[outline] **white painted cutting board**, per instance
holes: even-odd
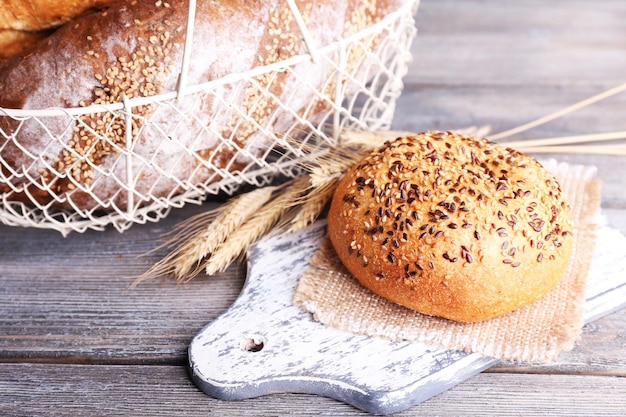
[[[277,234],[260,242],[248,254],[249,264],[247,281],[238,299],[226,312],[199,332],[189,347],[189,362],[192,378],[199,388],[211,396],[226,400],[236,400],[283,392],[319,394],[340,400],[371,413],[386,414],[401,411],[449,388],[495,364],[495,360],[478,355],[443,349],[419,343],[395,342],[342,332],[314,321],[311,314],[293,305],[293,297],[298,281],[325,232],[325,223],[319,222],[299,234]],[[603,227],[600,233],[586,293],[585,320],[590,321],[614,311],[626,304],[626,238],[614,229]]]

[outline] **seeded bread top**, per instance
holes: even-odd
[[[329,214],[329,234],[338,254],[351,273],[366,286],[383,296],[416,310],[461,321],[477,321],[510,311],[542,296],[558,282],[569,258],[572,238],[572,226],[559,184],[537,161],[522,153],[487,141],[446,132],[427,132],[386,143],[366,157],[349,172],[337,188]]]

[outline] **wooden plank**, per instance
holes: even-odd
[[[433,402],[427,402],[410,410],[426,416],[447,415],[490,416],[589,416],[596,415],[621,416],[626,408],[625,383],[624,378],[559,375],[480,374],[455,389],[450,390],[435,398]],[[491,378],[499,376],[503,378]]]
[[[131,361],[140,363],[169,362],[184,363],[189,341],[206,323],[219,315],[236,299],[245,279],[245,266],[238,264],[216,277],[201,277],[183,286],[165,278],[155,280],[130,290],[131,278],[142,273],[167,252],[163,251],[139,257],[157,246],[156,241],[162,233],[184,218],[208,207],[191,206],[180,211],[158,225],[139,225],[122,234],[114,230],[73,234],[63,238],[56,232],[0,226],[0,276],[2,280],[0,291],[0,360],[63,361],[118,363]]]
[[[183,366],[69,365],[39,364],[4,364],[0,365],[0,414],[14,416],[82,416],[99,415],[132,417],[185,415],[189,417],[213,415],[219,416],[286,415],[311,416],[357,416],[365,413],[343,403],[323,397],[299,394],[278,394],[236,402],[216,400],[200,392],[190,381]],[[483,373],[429,400],[396,415],[401,416],[455,416],[461,415],[484,416],[560,416],[621,415],[626,408],[626,379],[601,376],[510,374]]]
[[[589,86],[578,86],[560,87],[528,85],[524,86],[467,86],[452,88],[415,85],[407,85],[402,96],[399,98],[393,124],[394,129],[418,130],[435,129],[445,130],[465,128],[471,126],[490,126],[493,133],[513,128],[567,107],[573,104],[605,91],[605,87]],[[514,139],[548,137],[578,134],[622,131],[626,129],[626,122],[622,116],[622,111],[626,106],[626,93],[621,93],[567,115],[519,135]]]
[[[429,1],[422,1],[416,18],[418,33],[412,49],[414,62],[405,81],[409,84],[459,86],[471,85],[476,86],[512,85],[541,86],[545,85],[564,86],[585,83],[598,86],[608,86],[624,82],[623,75],[626,71],[626,57],[622,52],[625,45],[623,17],[626,12],[626,3],[618,1],[594,2],[593,8],[584,0],[559,0],[547,2],[538,0],[514,1],[459,1],[451,0]]]

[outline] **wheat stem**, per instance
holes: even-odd
[[[339,181],[339,177],[335,176],[328,179],[326,183],[315,186],[311,186],[309,191],[306,195],[302,197],[297,213],[292,220],[289,227],[288,232],[295,232],[303,229],[313,223],[317,220],[332,197],[336,186]]]
[[[552,153],[589,154],[610,155],[618,156],[626,154],[626,146],[613,146],[609,145],[603,146],[574,146],[561,145],[559,146],[549,146],[523,147],[515,148],[526,153],[539,153],[543,154]]]
[[[136,279],[133,285],[136,285],[145,280],[165,275],[171,275],[178,281],[184,281],[193,278],[203,269],[207,258],[226,238],[231,232],[246,221],[264,204],[269,200],[277,187],[263,187],[232,198],[226,203],[217,209],[208,211],[195,216],[177,226],[161,246],[173,247],[169,254]]]
[[[248,248],[276,225],[279,221],[284,220],[287,213],[296,203],[298,198],[305,192],[309,185],[309,177],[301,177],[296,179],[281,191],[280,194],[261,208],[246,222],[237,229],[233,231],[223,243],[219,246],[208,260],[205,266],[205,272],[209,275],[224,271],[234,260],[244,255]]]
[[[582,135],[535,139],[506,142],[505,145],[513,148],[517,147],[521,148],[524,147],[528,147],[562,145],[569,145],[579,143],[588,143],[604,141],[621,140],[626,139],[626,131],[617,131],[619,132],[599,133]]]
[[[527,123],[512,129],[507,130],[497,134],[488,137],[489,140],[494,141],[525,131],[563,116],[569,113],[585,107],[626,90],[626,83],[624,83],[615,87],[566,107],[550,114]]]

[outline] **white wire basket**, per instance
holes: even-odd
[[[73,231],[102,230],[111,226],[122,232],[134,224],[159,221],[175,208],[191,203],[199,204],[210,195],[235,193],[242,185],[263,186],[280,177],[294,177],[301,173],[303,158],[310,157],[302,150],[309,142],[335,144],[343,130],[385,130],[390,128],[397,99],[403,88],[403,79],[411,59],[410,46],[416,32],[414,17],[420,0],[409,0],[377,22],[352,35],[313,49],[304,21],[292,0],[288,1],[301,31],[304,52],[281,61],[259,66],[242,73],[235,73],[197,85],[187,85],[185,76],[189,66],[195,2],[191,1],[183,58],[177,90],[151,96],[128,99],[122,94],[120,102],[82,107],[29,110],[0,108],[0,119],[8,118],[18,127],[8,131],[0,128],[0,221],[6,225],[54,229],[65,235]],[[67,136],[78,130],[84,131],[111,147],[113,160],[106,168],[77,153]],[[47,145],[38,153],[21,144],[21,132],[26,125],[36,127],[47,139]],[[8,146],[20,148],[29,160],[17,166],[4,158],[2,150]],[[69,166],[62,168],[50,162],[50,149],[71,155]],[[61,192],[53,186],[55,181],[42,182],[37,175],[43,168],[68,185]],[[107,126],[122,129],[125,144],[108,136],[107,130],[93,124],[96,119]],[[81,181],[72,174],[72,165],[89,167],[90,181]],[[233,97],[255,91],[255,101],[244,106],[234,104]],[[280,80],[290,83],[288,95],[276,96],[271,86]],[[135,143],[146,138],[154,143],[150,154],[136,152]],[[323,77],[320,84],[313,87],[304,74],[318,70]],[[210,122],[218,115],[231,121],[227,129]],[[270,108],[262,118],[254,117],[252,113],[262,106]],[[179,140],[180,132],[193,132],[192,139]],[[210,112],[202,108],[208,98],[213,104]],[[244,131],[248,140],[245,145],[237,138]],[[210,153],[205,150],[208,137],[213,145]]]

